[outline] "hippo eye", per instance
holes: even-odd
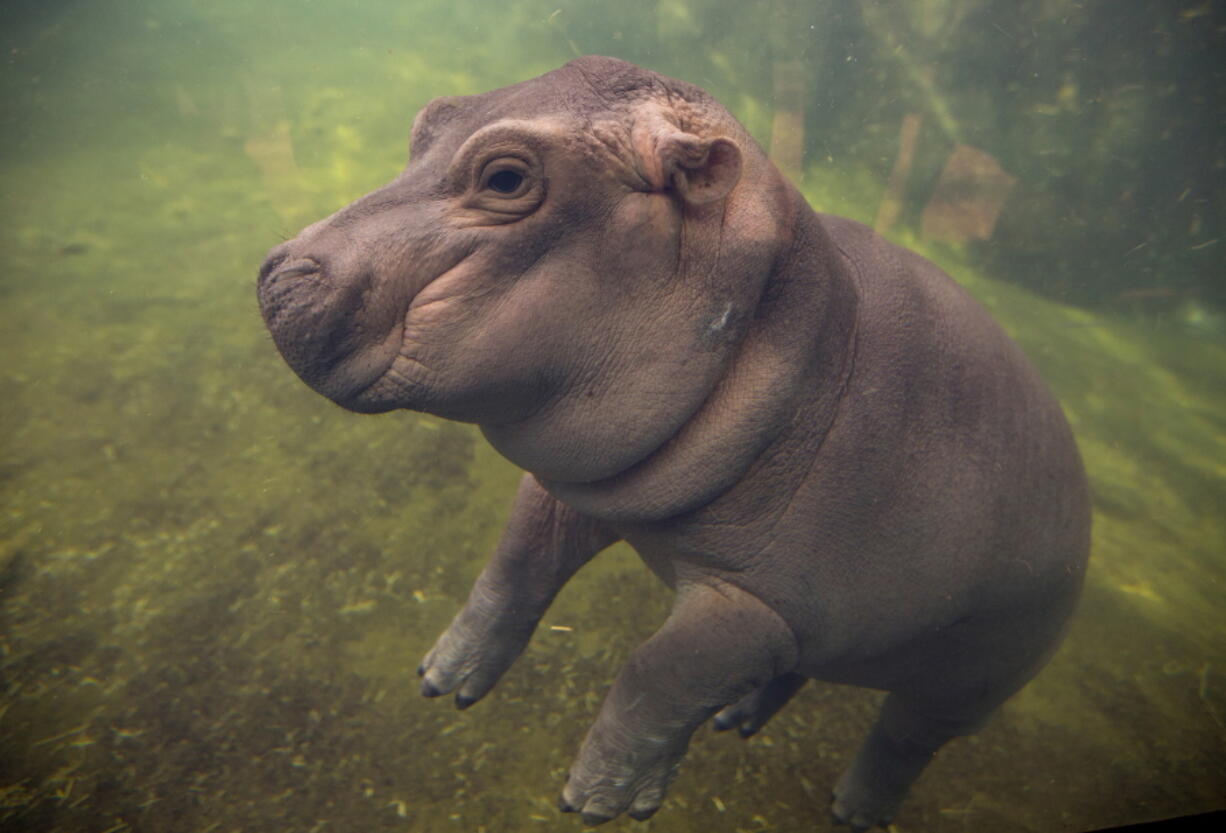
[[[515,171],[509,170],[501,170],[491,175],[487,181],[487,187],[501,194],[513,194],[519,189],[524,180],[523,175]]]
[[[493,161],[484,168],[481,180],[481,190],[493,193],[501,197],[519,197],[529,190],[530,183],[526,163],[516,158],[505,157]]]
[[[479,173],[462,204],[467,209],[474,209],[477,213],[470,218],[477,224],[498,224],[514,222],[533,213],[544,200],[545,180],[540,174],[540,164],[517,156],[506,155],[490,159],[479,169]]]

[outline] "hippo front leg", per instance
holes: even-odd
[[[713,580],[680,588],[672,613],[662,628],[635,651],[613,685],[592,728],[588,731],[565,787],[560,805],[565,812],[580,812],[586,824],[598,824],[625,812],[639,820],[650,817],[659,807],[683,757],[693,731],[717,711],[792,669],[798,654],[792,633],[780,617],[755,597],[726,582]]]
[[[556,501],[528,474],[521,479],[514,506],[494,556],[476,581],[464,606],[418,667],[424,696],[433,698],[456,690],[456,706],[464,709],[484,696],[520,655],[557,592],[576,571],[602,549],[614,542],[617,536]]]

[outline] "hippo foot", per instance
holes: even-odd
[[[585,825],[593,826],[609,821],[624,812],[632,818],[641,821],[651,817],[660,807],[669,786],[676,774],[687,744],[660,743],[658,739],[632,740],[628,745],[610,744],[607,752],[600,750],[603,745],[599,738],[590,735],[569,775],[558,806],[564,812],[579,812]]]
[[[436,697],[455,691],[456,708],[464,709],[476,702],[486,694],[526,647],[535,624],[504,623],[495,617],[482,616],[465,608],[455,619],[422,661],[416,672],[422,677],[421,692],[425,697]]]
[[[863,833],[875,827],[886,828],[892,820],[902,797],[895,799],[873,794],[871,790],[861,790],[852,785],[846,784],[847,779],[845,775],[834,790],[830,810],[832,823],[836,825],[846,825],[855,833]]]
[[[806,678],[799,674],[789,673],[777,677],[716,714],[713,720],[714,727],[718,732],[737,728],[741,737],[747,738],[757,733],[790,699],[806,682]]]
[[[849,769],[840,778],[833,791],[831,813],[836,823],[848,825],[855,831],[865,831],[878,826],[885,827],[891,822],[913,783],[931,759],[933,753],[885,738],[878,728],[874,728]]]

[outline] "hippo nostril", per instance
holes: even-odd
[[[289,258],[287,253],[273,253],[268,256],[261,266],[258,276],[258,284],[263,285],[268,278],[276,269],[279,265]]]
[[[283,243],[270,250],[259,270],[258,281],[262,283],[282,264],[290,258],[290,247],[288,243]]]
[[[312,257],[292,258],[287,254],[274,254],[267,259],[260,269],[258,282],[261,287],[285,279],[305,276],[319,273],[322,265]]]
[[[274,274],[277,279],[281,278],[298,277],[318,273],[321,269],[319,262],[311,258],[301,258],[293,261],[290,265],[277,269]]]

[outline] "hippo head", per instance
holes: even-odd
[[[258,293],[263,317],[282,356],[309,386],[346,408],[367,413],[406,408],[479,424],[498,450],[526,470],[562,482],[589,483],[623,472],[665,445],[700,409],[724,374],[751,321],[775,261],[787,254],[791,207],[785,184],[747,133],[718,103],[698,88],[611,58],[585,57],[532,80],[481,95],[436,99],[418,114],[412,129],[410,163],[396,179],[272,250],[260,271]]]

